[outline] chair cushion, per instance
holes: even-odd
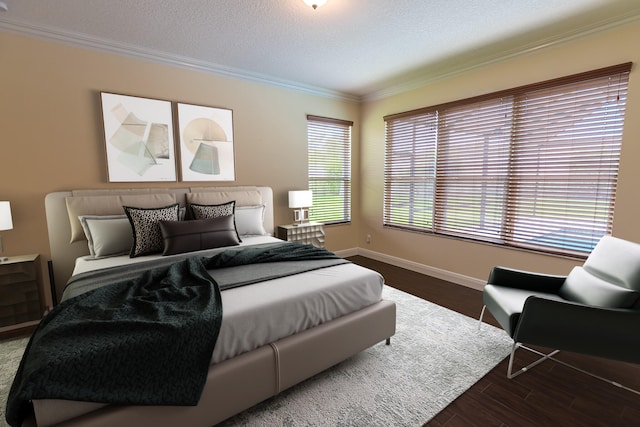
[[[514,288],[487,284],[484,288],[483,295],[483,301],[487,308],[506,332],[513,338],[520,315],[522,312],[526,299],[531,296],[535,296],[555,300],[562,301],[563,299],[554,294]]]
[[[598,277],[603,280],[626,288],[640,292],[640,244],[624,240],[610,236],[603,236],[591,253],[583,265],[584,269],[593,275]]]
[[[571,301],[598,307],[611,308],[633,308],[636,304],[640,302],[640,292],[635,291],[611,282],[602,279],[592,274],[584,268],[580,267],[575,267],[568,276],[559,291],[559,295],[564,298]]]

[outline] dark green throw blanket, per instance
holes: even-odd
[[[284,263],[303,260],[334,260],[333,264],[346,262],[329,251],[295,243],[277,243],[228,250],[210,257],[192,257],[137,273],[132,277],[121,277],[116,281],[63,301],[43,319],[31,338],[18,370],[7,401],[6,418],[10,425],[18,426],[31,410],[32,399],[63,399],[129,405],[197,405],[203,388],[222,319],[220,288],[209,272],[255,263]],[[284,275],[297,274],[298,268],[285,268]],[[258,281],[242,278],[241,285]]]

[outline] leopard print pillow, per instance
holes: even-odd
[[[194,219],[206,219],[234,215],[235,207],[235,201],[231,201],[223,204],[213,205],[191,204],[189,205],[191,209]]]
[[[133,232],[133,237],[134,241],[130,253],[130,257],[135,257],[155,253],[162,252],[164,248],[164,242],[160,226],[158,222],[162,220],[169,221],[179,221],[179,204],[172,205],[160,208],[140,208],[124,206],[125,212],[130,221]]]

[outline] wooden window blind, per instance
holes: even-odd
[[[392,225],[421,230],[429,230],[433,228],[434,200],[434,194],[436,177],[436,158],[437,114],[433,112],[426,112],[413,116],[400,118],[386,122],[386,143],[384,175],[385,181],[384,221],[386,225]]]
[[[313,205],[310,209],[309,216],[311,221],[330,224],[350,222],[351,218],[351,133],[353,122],[343,120],[307,115],[308,135],[308,171],[309,187],[313,195]]]
[[[385,226],[435,233],[549,252],[583,256],[591,251],[602,235],[611,233],[628,81],[631,63],[611,67],[385,117],[386,133],[384,215]]]

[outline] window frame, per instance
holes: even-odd
[[[309,220],[313,222],[319,222],[326,225],[347,224],[351,222],[352,174],[352,135],[353,121],[344,120],[307,114],[308,177],[309,187],[313,195],[313,205],[309,210]],[[333,169],[333,175],[327,174],[326,162],[337,162],[339,166]],[[327,142],[329,138],[334,150],[327,150]],[[330,200],[335,197],[335,190],[340,199],[340,203]],[[312,153],[323,153],[316,156]]]
[[[606,202],[607,206],[593,209],[608,209],[604,234],[611,234],[622,134],[629,74],[633,63],[626,63],[464,99],[385,116],[385,172],[383,226],[393,228],[474,240],[504,246],[584,258],[591,248],[560,247],[556,244],[531,244],[514,239],[514,219],[518,217],[515,204],[519,201],[515,192],[522,187],[524,181],[517,178],[518,154],[514,149],[521,143],[522,135],[516,135],[525,117],[522,113],[522,100],[535,94],[545,94],[602,79],[620,78],[623,82],[622,100],[618,94],[618,103],[623,106],[618,109],[620,131],[618,139],[610,143],[617,144],[617,156],[611,192]],[[416,212],[421,209],[413,209],[413,193],[402,193],[411,183],[413,176],[410,165],[404,163],[394,144],[410,144],[410,122],[420,123],[420,119],[434,123],[433,162],[425,179],[433,180],[433,188],[423,187],[425,194],[431,190],[431,202],[422,202],[431,215],[425,214],[423,223],[402,223],[393,217],[402,218],[399,206],[406,199],[411,206],[403,209]],[[509,144],[499,161],[493,158],[492,167],[507,162],[503,172],[505,181],[500,184],[497,176],[482,175],[477,172],[479,150],[486,141],[480,144],[468,136],[473,126],[497,123],[502,119],[493,111],[498,103],[511,104],[510,119],[505,113],[505,121],[510,123],[508,129],[503,129]],[[495,185],[494,192],[497,199],[494,205],[480,204],[500,221],[492,225],[500,230],[487,230],[487,235],[462,232],[447,226],[447,222],[456,223],[450,218],[452,213],[447,204],[448,200],[466,200],[468,206],[460,211],[460,215],[467,214],[478,204],[473,197],[491,195],[483,191],[474,195],[470,190],[475,185],[482,186],[480,176],[486,177],[485,186]],[[492,120],[474,119],[472,110],[486,104],[487,116]],[[461,151],[453,154],[447,160],[448,150],[456,151],[456,144],[467,149],[470,160],[462,158]],[[410,161],[427,163],[406,145],[404,157],[413,155]],[[468,185],[455,188],[457,184],[465,179],[464,172],[466,167],[470,172]],[[460,110],[464,112],[463,116],[452,119],[453,113]],[[447,132],[455,134],[459,126],[458,136],[451,137]],[[576,111],[581,113],[584,107],[580,105]],[[449,169],[445,164],[448,160],[452,163]],[[594,235],[590,244],[595,245]],[[532,232],[538,231],[535,224]],[[549,104],[552,110],[556,104]],[[498,156],[493,150],[491,156]],[[450,197],[451,192],[458,198]]]

